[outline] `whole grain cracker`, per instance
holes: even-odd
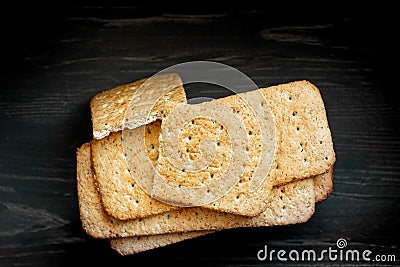
[[[180,77],[175,73],[167,73],[143,79],[127,84],[116,87],[100,93],[91,98],[90,104],[92,121],[93,135],[94,139],[101,139],[113,132],[120,131],[124,129],[132,129],[162,118],[171,109],[178,103],[186,102],[186,97]]]
[[[274,115],[277,128],[277,139],[279,143],[277,147],[275,162],[272,165],[270,175],[276,176],[276,184],[283,184],[297,179],[316,175],[329,170],[336,160],[331,133],[329,127],[323,100],[319,90],[315,85],[307,81],[298,81],[261,89],[262,92],[268,100],[268,104]]]
[[[186,97],[180,77],[175,73],[168,73],[154,76],[148,79],[143,79],[131,84],[120,86],[101,93],[92,98],[91,105],[94,138],[103,138],[99,140],[92,140],[92,159],[97,181],[102,195],[102,202],[106,211],[111,215],[119,219],[129,219],[161,213],[167,210],[176,209],[176,207],[172,207],[159,202],[148,196],[137,184],[129,172],[126,159],[126,147],[122,144],[123,132],[118,130],[130,128],[139,136],[143,135],[144,128],[148,132],[155,131],[146,135],[145,142],[148,146],[147,153],[149,157],[158,157],[158,147],[153,147],[152,142],[158,141],[160,122],[147,123],[166,116],[177,104],[186,102]],[[127,145],[138,146],[133,143]]]
[[[102,139],[97,140],[95,139],[91,141],[91,152],[92,162],[96,180],[101,197],[102,204],[106,212],[113,217],[123,220],[144,217],[165,212],[177,208],[158,201],[146,193],[135,181],[132,177],[126,162],[125,157],[123,143],[121,142],[122,136],[122,132],[114,132]],[[155,129],[152,133],[146,135],[146,141],[151,151],[152,142],[157,140],[158,136],[157,129],[159,129],[159,122],[157,121],[147,125],[130,130],[138,135],[143,135],[146,129]],[[150,157],[156,157],[155,152],[150,152]]]
[[[162,134],[160,138],[160,156],[157,162],[157,170],[161,176],[166,178],[168,183],[181,185],[185,181],[192,188],[200,185],[196,182],[201,178],[209,177],[213,180],[220,180],[208,187],[205,196],[212,198],[212,204],[206,203],[205,207],[243,215],[253,216],[259,214],[262,210],[251,211],[256,207],[251,203],[246,204],[246,212],[242,207],[244,202],[249,202],[244,193],[248,192],[256,174],[261,171],[263,183],[263,197],[257,200],[262,201],[266,199],[272,187],[272,179],[266,176],[274,154],[274,146],[275,126],[272,117],[260,92],[256,90],[246,93],[195,105],[196,108],[204,110],[204,117],[207,110],[211,110],[208,118],[209,123],[205,124],[205,117],[199,131],[195,128],[196,124],[191,123],[188,131],[184,127],[176,129],[176,124],[169,121],[175,121],[177,117],[181,120],[186,111],[173,113],[166,117],[162,125]],[[214,141],[216,151],[213,163],[206,168],[199,169],[195,172],[190,172],[171,163],[171,158],[180,155],[185,155],[185,150],[180,153],[171,149],[176,141],[186,145],[186,152],[192,147],[199,152],[201,141],[206,139],[219,141]],[[177,191],[175,188],[161,187],[160,190],[154,190],[157,194],[165,196],[168,201],[184,202],[188,195],[179,186]],[[252,99],[263,114],[258,119],[254,113],[255,108],[249,105],[245,98]],[[171,137],[169,141],[164,137],[174,130],[182,133],[179,140]],[[241,135],[237,130],[233,130],[238,123],[234,119],[243,124],[243,130]],[[228,178],[237,178],[237,182],[231,186],[227,182]],[[194,165],[195,161],[190,160],[187,165]],[[265,123],[262,128],[259,124],[260,120]],[[271,129],[263,135],[262,130]],[[229,171],[238,172],[233,176]],[[223,197],[215,201],[217,195]],[[219,153],[228,156],[218,157]],[[242,150],[237,150],[242,143]],[[220,171],[228,166],[227,171]],[[190,120],[196,123],[196,118]],[[216,122],[222,124],[216,127]],[[190,132],[186,138],[185,132]],[[269,151],[263,156],[263,151]],[[194,196],[190,194],[191,202]],[[219,105],[225,109],[218,109]],[[160,186],[158,182],[153,186]],[[220,138],[221,132],[225,134]],[[230,134],[226,133],[230,128]],[[213,195],[213,191],[219,193]],[[202,153],[208,152],[203,149]],[[235,161],[234,157],[240,159]],[[221,184],[225,186],[221,188]],[[224,195],[220,194],[228,192]]]
[[[186,240],[191,239],[211,233],[213,231],[191,231],[193,232],[175,233],[166,234],[143,236],[130,237],[111,239],[110,242],[111,248],[115,250],[122,255],[127,255],[134,254],[168,245]]]
[[[333,172],[334,170],[333,165],[326,173],[316,176],[319,178],[314,179],[314,184],[315,200],[318,204],[328,198],[331,194],[333,189]]]
[[[250,137],[248,148],[248,160],[245,171],[240,178],[240,182],[226,195],[212,203],[203,206],[210,209],[248,216],[254,216],[265,210],[272,179],[280,184],[317,175],[328,170],[333,164],[336,159],[323,101],[318,89],[308,81],[298,81],[258,90],[265,96],[267,103],[260,99],[260,105],[268,106],[271,110],[275,121],[276,131],[276,154],[270,170],[266,176],[263,184],[255,191],[249,190],[252,176],[257,168],[257,158],[260,154],[260,147],[256,145],[260,143],[260,134],[257,130],[251,111],[242,97],[253,98],[258,96],[252,91],[215,100],[224,103],[238,116],[242,118]],[[171,183],[181,183],[185,181],[189,184],[190,175],[183,169],[177,168],[170,163],[168,159],[169,155],[164,152],[166,147],[170,147],[171,143],[164,143],[162,134],[160,140],[160,156],[157,162],[157,170]],[[203,139],[202,133],[206,131],[191,131],[192,140]],[[173,190],[164,192],[164,195],[176,198],[176,194]],[[189,141],[181,139],[181,143],[188,143],[197,150],[199,141],[194,145]],[[199,174],[208,173],[214,174],[208,169],[198,172]],[[202,103],[198,105],[207,105],[207,103]],[[192,186],[197,185],[193,182]],[[192,137],[197,135],[201,137]]]
[[[257,216],[251,218],[230,214],[217,212],[202,208],[188,208],[171,211],[161,214],[138,219],[128,220],[119,220],[108,215],[104,210],[101,204],[101,197],[96,187],[93,170],[90,166],[90,148],[88,144],[84,144],[77,152],[77,179],[80,214],[83,227],[88,234],[96,238],[109,238],[135,236],[159,234],[191,231],[198,230],[213,230],[240,227],[246,227],[276,225],[285,225],[303,222],[309,219],[313,213],[315,200],[314,193],[314,184],[312,178],[294,182],[278,187],[274,187],[268,206],[264,212]]]
[[[215,231],[189,231],[191,232],[186,232],[163,234],[143,236],[129,237],[115,238],[110,240],[110,246],[120,254],[123,255],[127,255],[134,254],[149,250],[160,247],[165,246],[207,234],[213,233]],[[313,180],[314,182],[314,186],[315,202],[319,203],[326,199],[331,194],[332,190],[333,166],[327,173],[316,176]]]

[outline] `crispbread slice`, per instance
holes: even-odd
[[[185,92],[182,86],[182,82],[178,74],[174,73],[167,73],[139,80],[128,84],[122,85],[100,93],[94,96],[90,102],[93,132],[94,139],[101,139],[113,132],[120,131],[127,128],[132,129],[162,118],[163,114],[168,113],[169,110],[178,103],[186,102],[186,97]]]
[[[217,210],[249,216],[253,216],[261,212],[268,205],[267,196],[270,189],[270,181],[273,180],[275,184],[282,184],[319,174],[328,170],[335,160],[335,156],[330,132],[321,95],[316,87],[305,80],[267,88],[259,89],[264,95],[272,112],[276,126],[276,151],[274,160],[265,183],[252,193],[248,191],[249,187],[245,175],[241,178],[239,184],[226,196],[205,207]],[[136,212],[141,209],[150,215],[177,208],[150,199],[143,195],[130,175],[123,152],[120,133],[116,133],[101,142],[94,140],[92,144],[94,166],[96,170],[96,177],[102,197],[102,201],[107,212],[113,217],[124,220],[147,216]],[[191,151],[196,151],[200,139],[195,137],[195,132],[193,132],[192,142],[188,142],[182,147],[183,155],[187,149],[190,158]],[[235,110],[240,112],[240,97],[232,96],[217,100],[232,106]],[[151,151],[158,151],[159,143],[154,133],[144,137],[154,139]],[[100,166],[96,157],[104,157],[109,162]],[[221,170],[217,168],[210,168],[211,172],[205,173],[210,177]],[[138,135],[145,132],[146,127],[133,129]],[[162,172],[163,167],[167,174],[169,169],[161,165],[156,167]],[[183,170],[173,170],[171,178],[173,180],[177,173]],[[151,203],[151,209],[148,209],[149,205],[140,209],[139,205]],[[102,147],[109,147],[106,154]],[[143,198],[147,199],[147,202],[137,201]],[[197,181],[204,181],[203,176]],[[157,126],[153,127],[159,132]],[[224,145],[222,141],[219,145]]]
[[[160,138],[160,156],[157,162],[157,171],[171,184],[175,184],[175,187],[160,186],[161,182],[153,182],[154,195],[164,196],[167,201],[178,202],[199,202],[196,198],[200,198],[200,202],[208,199],[210,201],[204,207],[242,215],[254,216],[262,212],[253,202],[265,202],[272,188],[272,177],[267,175],[274,155],[275,145],[275,126],[273,117],[259,89],[249,92],[195,105],[178,106],[176,110],[163,120]],[[182,167],[173,162],[174,157],[190,158],[191,151],[204,156],[208,151],[200,146],[204,140],[212,140],[216,146],[209,146],[210,150],[215,149],[213,162],[205,168],[200,168],[196,166],[197,160],[189,159],[186,164]],[[253,189],[262,184],[262,194],[254,195],[251,189],[256,177],[261,180]],[[194,196],[192,188],[205,185],[203,192],[199,192],[199,196]],[[174,150],[174,143],[182,144],[182,148],[178,151]],[[180,133],[177,139],[172,136],[171,131]],[[184,124],[180,123],[186,115],[189,123]],[[192,171],[187,171],[189,165],[197,167]],[[230,179],[236,179],[236,183],[228,184]],[[189,191],[189,193],[178,193],[184,190]],[[194,116],[205,116],[198,119]],[[189,113],[191,109],[195,109],[193,113]],[[158,186],[161,190],[155,190]],[[190,199],[186,199],[189,194]]]
[[[265,96],[266,104],[262,98],[258,100],[258,105],[268,106],[272,113],[276,128],[276,153],[269,172],[261,186],[254,191],[250,190],[253,174],[257,171],[258,165],[257,156],[261,153],[258,145],[260,142],[259,133],[251,114],[251,109],[242,98],[254,99],[260,96],[257,92],[252,91],[215,100],[223,103],[231,109],[244,123],[249,136],[249,140],[246,167],[236,186],[224,196],[211,203],[203,206],[210,209],[248,216],[254,216],[265,210],[268,204],[268,195],[271,188],[271,181],[282,184],[327,172],[336,160],[330,131],[322,98],[318,89],[308,81],[298,81],[258,90]],[[171,183],[181,184],[193,180],[194,182],[189,186],[198,186],[203,174],[204,173],[216,179],[214,170],[210,168],[192,174],[181,168],[174,166],[169,160],[170,155],[164,152],[174,144],[163,142],[164,135],[160,135],[160,156],[157,162],[157,170]],[[205,133],[214,132],[209,126],[201,131],[190,131],[189,139],[183,134],[179,141],[185,146],[179,151],[182,155],[191,150],[199,151],[199,141],[193,144],[192,140],[201,140],[205,138]],[[166,196],[176,197],[175,188],[162,193]],[[223,141],[216,141],[217,149],[224,148],[221,144],[228,143],[224,138],[219,138]],[[222,157],[222,162],[214,164],[223,167],[230,157]],[[165,129],[166,133],[174,129]],[[197,174],[200,179],[193,179]],[[193,120],[189,127],[193,128]],[[206,107],[207,103],[199,104]],[[153,185],[158,186],[158,182]]]
[[[336,160],[331,133],[329,127],[323,100],[317,87],[308,81],[299,81],[286,84],[279,85],[261,89],[266,98],[275,118],[279,136],[277,137],[279,144],[277,148],[275,162],[272,164],[271,173],[275,178],[276,184],[284,184],[300,178],[321,174],[321,170],[328,171],[333,165]]]
[[[154,235],[118,238],[110,239],[110,246],[120,254],[125,255],[135,254],[141,252],[176,243],[189,239],[195,238],[207,234],[215,232],[213,231],[193,231],[189,232],[185,232],[166,234]],[[321,202],[327,198],[331,194],[332,190],[333,180],[333,167],[326,173],[319,175],[314,178],[314,186],[315,202]]]
[[[96,189],[95,180],[93,176],[93,172],[90,166],[90,148],[88,144],[84,144],[77,152],[77,171],[78,191],[80,214],[83,227],[88,234],[97,238],[109,238],[148,235],[190,231],[199,230],[213,230],[240,227],[245,227],[292,224],[306,221],[311,217],[314,212],[314,184],[312,178],[302,180],[290,183],[273,189],[269,205],[263,213],[255,217],[250,218],[236,215],[217,212],[202,208],[185,208],[141,219],[128,220],[122,221],[109,216],[103,209],[99,192]]]
[[[130,236],[135,235],[135,231],[141,228],[142,219],[130,220],[125,221],[116,219],[108,214],[105,210],[102,204],[102,200],[96,182],[94,175],[95,175],[91,160],[91,147],[92,143],[85,143],[77,151],[77,187],[79,204],[80,216],[83,228],[90,236],[97,238],[109,238],[121,236]],[[111,133],[111,137],[117,133]],[[123,182],[124,176],[121,176],[122,182]]]
[[[124,149],[121,141],[122,137],[121,132],[114,132],[104,138],[99,140],[92,140],[91,145],[92,165],[95,172],[95,176],[99,191],[101,194],[101,202],[106,212],[110,215],[121,220],[132,219],[138,217],[138,218],[161,213],[178,208],[158,201],[143,191],[138,185],[132,177],[130,173],[124,157]],[[153,128],[159,126],[159,122],[154,122],[146,126],[142,126],[132,130],[142,135],[145,128]],[[152,134],[147,138],[151,140],[159,136],[156,134]]]
[[[331,194],[333,189],[333,173],[334,169],[333,166],[324,174],[323,174],[316,176],[319,178],[315,179],[314,180],[314,184],[315,200],[318,204],[328,198]]]
[[[186,232],[165,234],[156,235],[140,236],[130,237],[111,239],[110,242],[111,248],[112,248],[122,255],[128,255],[137,253],[169,245],[175,243],[205,235],[214,232],[212,231],[194,231],[190,232]]]
[[[154,76],[149,79],[143,79],[134,83],[117,87],[99,94],[92,98],[91,104],[93,127],[95,137],[92,141],[91,147],[93,156],[92,160],[96,178],[102,197],[102,203],[107,213],[121,220],[147,216],[157,214],[178,208],[157,201],[142,190],[131,176],[127,165],[125,148],[122,142],[124,132],[118,131],[126,128],[131,129],[138,136],[143,135],[146,128],[146,137],[145,142],[148,146],[147,153],[150,159],[155,156],[154,161],[158,156],[158,150],[151,144],[158,141],[160,122],[155,119],[165,116],[178,104],[186,102],[186,97],[180,77],[175,73],[169,73]],[[136,147],[141,140],[131,140],[130,146]],[[142,161],[135,156],[135,161]]]

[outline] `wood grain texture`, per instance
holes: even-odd
[[[199,11],[169,6],[154,7],[142,5],[132,6],[122,3],[112,6],[100,3],[95,6],[86,3],[65,8],[53,7],[58,15],[39,12],[43,6],[30,5],[33,14],[21,17],[22,25],[12,25],[3,17],[1,21],[6,37],[2,44],[6,69],[0,75],[0,221],[0,265],[54,265],[58,266],[76,264],[84,257],[94,263],[135,264],[139,263],[177,265],[199,264],[220,265],[266,265],[256,259],[256,254],[265,244],[274,249],[324,249],[335,244],[337,238],[347,238],[349,248],[371,249],[375,253],[395,254],[400,261],[400,108],[395,93],[397,89],[394,72],[389,66],[394,52],[391,37],[394,31],[390,15],[380,19],[370,20],[375,11],[358,15],[342,11],[332,15],[322,13],[306,16],[291,11],[284,17],[280,9],[260,10],[249,8],[208,9],[203,8]],[[309,80],[317,85],[324,99],[337,157],[333,195],[328,200],[319,205],[313,218],[304,225],[258,229],[238,229],[220,232],[141,254],[122,258],[111,250],[107,241],[90,239],[81,229],[77,199],[75,173],[75,152],[77,147],[91,139],[89,100],[94,95],[103,90],[148,76],[166,67],[191,60],[205,60],[216,61],[235,67],[249,76],[261,87],[302,79]],[[214,87],[196,85],[188,87],[187,97],[222,97],[230,93]],[[18,13],[21,7],[11,6],[10,15]],[[344,265],[351,265],[355,262],[339,262]],[[339,263],[326,261],[327,266]],[[299,261],[298,266],[310,264]],[[279,267],[283,262],[273,261]]]

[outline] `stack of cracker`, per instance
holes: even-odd
[[[234,150],[237,143],[231,137],[229,123],[207,116],[196,116],[185,123],[175,127],[171,122],[175,110],[188,108],[185,92],[178,74],[170,73],[144,79],[108,90],[93,97],[90,102],[94,140],[82,145],[77,151],[77,182],[80,216],[84,230],[93,238],[110,239],[110,246],[122,255],[133,254],[204,235],[219,230],[234,228],[286,225],[304,223],[314,214],[315,204],[324,200],[331,194],[333,183],[334,150],[323,101],[317,87],[306,81],[298,81],[256,90],[198,104],[199,111],[216,103],[225,105],[234,115],[242,121],[241,129],[245,133],[247,142],[238,152]],[[234,178],[236,182],[223,193],[206,191],[219,197],[199,205],[191,205],[190,195],[185,197],[176,193],[176,188],[200,188],[221,181],[228,169],[235,165],[230,163],[240,159],[240,155],[246,155],[242,165]],[[177,150],[180,158],[194,163],[207,154],[201,144],[206,139],[213,144],[212,157],[206,166],[195,171],[178,167],[170,162],[169,154]],[[264,115],[265,123],[257,123],[254,118],[255,109],[247,104],[246,99],[257,101],[259,110],[267,110]],[[163,188],[153,180],[155,173],[172,186]],[[263,139],[261,125],[274,135]],[[177,143],[169,141],[168,133],[177,132]],[[256,187],[252,188],[256,175],[262,178]],[[147,184],[140,184],[138,178],[145,178],[151,182]],[[159,188],[154,195],[147,189]]]

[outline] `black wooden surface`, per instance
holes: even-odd
[[[115,4],[71,4],[62,6],[34,3],[27,5],[18,2],[2,8],[2,65],[0,90],[0,265],[69,265],[83,261],[134,265],[149,264],[186,265],[196,263],[214,265],[285,265],[284,261],[259,262],[255,254],[267,244],[271,249],[325,249],[335,245],[337,239],[346,238],[349,248],[368,249],[377,254],[394,254],[400,262],[400,169],[399,102],[396,92],[397,65],[394,37],[397,33],[390,7],[349,10],[343,7],[321,4],[319,12],[296,8],[288,12],[285,5],[263,9],[239,6],[211,9],[203,6],[185,7]],[[109,248],[107,241],[91,239],[82,229],[79,218],[75,174],[75,152],[77,147],[91,139],[89,99],[100,91],[151,75],[165,67],[193,60],[206,60],[224,63],[236,68],[248,75],[261,87],[302,79],[310,80],[320,88],[326,107],[337,156],[333,195],[317,207],[315,215],[306,224],[284,227],[229,230],[132,256],[121,257]],[[188,91],[188,96],[217,96],[217,92],[197,91],[194,87]],[[325,261],[329,265],[352,265],[358,262]],[[309,265],[313,262],[289,262],[289,265]]]

